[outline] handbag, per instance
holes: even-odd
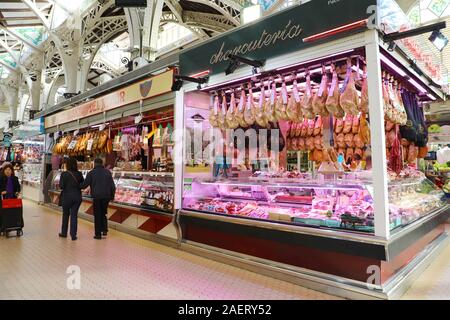
[[[2,208],[4,209],[21,208],[23,207],[22,199],[2,199]]]

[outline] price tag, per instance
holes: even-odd
[[[70,150],[74,149],[77,143],[77,140],[72,140],[69,145],[68,148]]]
[[[92,149],[93,144],[94,140],[93,139],[89,139],[87,143],[87,151],[91,151]]]

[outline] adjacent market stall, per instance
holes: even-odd
[[[108,218],[112,225],[124,231],[146,235],[156,234],[168,238],[175,239],[177,235],[172,223],[174,210],[173,202],[174,176],[173,154],[174,96],[171,90],[175,71],[169,69],[158,74],[66,110],[46,117],[45,128],[52,144],[47,148],[53,157],[48,160],[52,165],[52,171],[48,176],[44,187],[50,196],[47,200],[54,205],[58,203],[60,194],[59,181],[62,159],[69,156],[77,158],[80,169],[84,176],[93,168],[94,158],[99,157],[103,159],[106,167],[111,170],[117,188],[116,195],[108,210]],[[83,203],[79,211],[88,215],[93,215],[92,200],[89,195],[89,190],[84,190]]]

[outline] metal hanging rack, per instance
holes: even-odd
[[[296,75],[295,79],[299,84],[303,81],[306,81],[306,73],[312,70],[322,68],[323,66],[331,68],[332,65],[346,65],[348,59],[356,60],[355,66],[360,66],[361,70],[366,64],[364,57],[360,54],[354,54],[354,55],[331,59],[326,62],[319,61],[303,66],[288,68],[284,71],[277,70],[264,72],[254,80],[246,80],[232,84],[226,84],[222,86],[218,86],[210,91],[213,95],[219,94],[223,91],[231,93],[233,91],[239,91],[244,87],[245,92],[248,92],[250,87],[254,93],[260,91],[260,83],[263,82],[266,88],[268,82],[275,81],[278,89],[283,82],[284,77],[290,79],[284,83],[289,84],[294,81],[294,75]],[[311,82],[314,87],[319,85],[320,83]],[[253,84],[251,86],[245,85],[249,83]]]

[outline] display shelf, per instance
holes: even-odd
[[[172,172],[158,172],[138,171],[125,171],[113,170],[112,173],[114,175],[119,174],[124,175],[128,175],[147,176],[153,176],[174,177],[174,173]]]
[[[137,208],[163,211],[169,213],[173,213],[173,194],[174,184],[173,173],[133,172],[135,171],[116,171],[112,173],[116,186],[116,197],[112,204],[120,204],[126,206]],[[58,170],[54,175],[52,181],[52,191],[59,190],[59,181],[62,170]],[[89,199],[89,190],[83,190],[83,199]],[[89,170],[81,170],[82,174],[85,176]],[[150,205],[149,202],[157,203],[161,206],[154,205]],[[163,209],[168,207],[168,211]]]

